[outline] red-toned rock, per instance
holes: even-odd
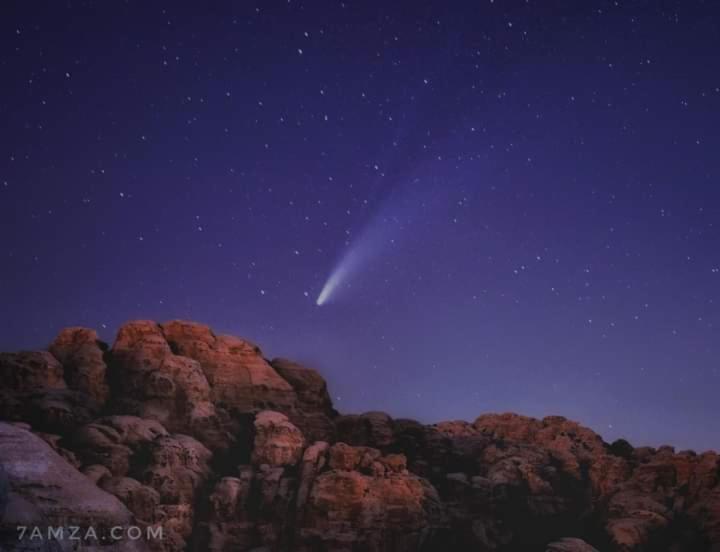
[[[145,408],[163,417],[161,423],[169,417],[167,410],[173,410],[166,404],[175,399],[179,392],[183,394],[186,403],[193,405],[198,402],[208,400],[210,395],[209,385],[198,363],[192,359],[172,354],[169,344],[165,341],[161,326],[147,322],[133,322],[122,327],[112,351],[114,361],[118,363],[116,376],[119,383],[123,384],[125,393],[141,403],[152,402]],[[188,406],[182,405],[179,410],[186,411]]]
[[[296,508],[298,512],[302,512],[308,500],[310,491],[317,476],[327,463],[327,454],[329,447],[327,442],[318,441],[306,449],[303,455],[300,471],[300,480],[296,502]]]
[[[549,544],[546,549],[546,552],[599,552],[594,548],[581,539],[573,538],[564,538]]]
[[[600,455],[591,462],[589,476],[593,492],[598,497],[608,497],[618,486],[629,478],[632,472],[632,465],[625,459],[620,457],[608,455]]]
[[[472,424],[466,421],[458,420],[440,422],[431,426],[434,428],[441,434],[451,438],[464,437],[471,437],[478,434],[478,429]]]
[[[124,353],[130,353],[138,350],[142,350],[147,358],[162,359],[168,352],[172,352],[162,332],[161,326],[157,323],[153,321],[143,320],[138,320],[124,324],[119,330],[112,348],[113,354]]]
[[[143,447],[148,448],[151,442],[169,434],[157,420],[148,420],[133,416],[109,416],[95,421],[80,428],[71,435],[70,443],[85,466],[97,465],[104,466],[113,476],[120,477],[126,476],[130,471],[132,457]]]
[[[137,321],[122,326],[112,350],[112,379],[118,392],[115,410],[157,420],[171,431],[184,432],[195,436],[213,449],[226,449],[235,443],[228,426],[211,401],[211,390],[202,368],[198,362],[188,357],[174,354],[159,324],[146,321]]]
[[[665,533],[673,518],[672,512],[665,506],[650,496],[632,489],[619,491],[611,498],[608,509],[609,520],[606,526],[607,531],[613,543],[620,551],[637,551],[669,541]]]
[[[374,462],[380,458],[381,452],[376,448],[351,446],[342,442],[340,442],[333,445],[329,451],[329,465],[330,469],[347,471],[360,470],[367,472],[370,470]]]
[[[212,453],[199,442],[190,436],[176,434],[158,437],[149,444],[149,452],[148,465],[142,472],[142,481],[151,486],[159,492],[161,500],[165,503],[173,504],[180,503],[193,503],[196,493],[205,482],[211,473],[209,465]]]
[[[295,400],[295,394],[290,384],[278,374],[263,357],[258,346],[237,337],[222,335],[216,336],[209,327],[196,323],[181,321],[172,321],[162,325],[162,330],[167,341],[176,353],[193,359],[199,362],[211,388],[213,403],[243,411],[252,411],[293,408]]]
[[[504,413],[500,414],[484,414],[480,416],[473,422],[473,426],[479,431],[486,434],[490,434],[494,439],[506,439],[514,441],[526,442],[531,441],[536,433],[543,426],[539,420],[525,416],[512,413]]]
[[[303,435],[298,428],[291,423],[285,415],[278,412],[264,411],[257,414],[254,424],[255,428],[255,438],[251,461],[256,465],[265,464],[272,466],[279,466],[294,465],[300,460],[305,442]]]
[[[93,398],[98,405],[104,405],[109,392],[106,376],[107,368],[104,359],[104,351],[108,348],[98,338],[97,334],[94,330],[76,327],[63,329],[50,346],[49,350],[56,359],[63,365],[65,378],[69,387],[87,394]]]
[[[393,473],[402,474],[407,473],[407,461],[406,457],[402,454],[390,454],[380,458],[380,463],[387,468],[388,473]]]
[[[203,488],[212,474],[209,463],[213,454],[198,441],[189,436],[176,434],[158,437],[149,443],[147,465],[144,469],[138,468],[137,477],[140,482],[156,491],[160,500],[153,513],[154,521],[162,526],[174,541],[184,546],[192,534],[195,523],[195,505]]]
[[[414,476],[395,475],[388,477],[375,477],[354,471],[330,470],[321,474],[315,479],[299,529],[301,545],[298,550],[324,549],[329,550],[377,550],[392,541],[396,550],[418,550],[423,542],[423,534],[439,521],[437,511],[440,502],[433,488],[421,479]]]
[[[598,435],[590,430],[560,416],[553,416],[538,420],[514,414],[504,414],[498,415],[491,414],[481,416],[475,420],[473,426],[483,434],[502,439],[532,443],[536,444],[551,452],[555,458],[563,464],[563,469],[580,479],[583,471],[597,456],[606,454],[606,445]]]

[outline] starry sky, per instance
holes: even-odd
[[[169,2],[64,0],[56,2],[6,1],[0,9],[0,305],[0,350],[42,348],[66,325],[90,326],[110,343],[121,323],[133,319],[192,319],[257,342],[268,357],[285,356],[315,366],[327,377],[337,409],[346,412],[377,410],[430,422],[508,410],[534,416],[560,414],[594,428],[608,441],[623,436],[637,445],[671,443],[678,448],[719,449],[720,329],[720,11],[711,1],[360,1]],[[319,307],[318,298],[329,279],[333,289]]]

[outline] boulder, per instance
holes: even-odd
[[[309,441],[331,441],[335,439],[335,427],[333,421],[337,416],[337,412],[333,407],[327,388],[326,380],[315,370],[285,359],[276,358],[270,363],[276,372],[292,386],[297,398],[295,407],[286,412],[292,422],[299,427]]]
[[[164,335],[162,326],[153,322],[138,321],[125,324],[119,331],[111,356],[111,378],[118,393],[114,410],[157,420],[170,431],[186,433],[195,436],[212,449],[224,450],[234,445],[234,439],[222,415],[218,415],[215,406],[211,401],[211,390],[202,368],[197,361],[189,357],[174,354]]]
[[[212,453],[201,443],[188,435],[174,434],[160,437],[149,443],[145,458],[146,466],[138,466],[135,473],[139,482],[157,492],[158,501],[152,514],[154,521],[162,526],[175,547],[184,547],[191,536],[195,525],[195,506],[201,492],[212,475],[210,464]],[[149,504],[148,495],[142,498],[144,506]],[[155,495],[150,499],[155,502]]]
[[[396,550],[420,550],[425,536],[439,521],[439,498],[432,487],[425,481],[412,475],[393,475],[388,477],[365,475],[356,471],[335,470],[331,469],[315,477],[305,510],[299,524],[299,539],[308,551],[314,546],[328,550],[371,550],[380,549],[391,541]]]
[[[288,420],[287,416],[278,412],[264,411],[257,414],[254,424],[255,430],[255,437],[252,455],[252,463],[256,465],[267,464],[271,466],[281,466],[294,465],[300,460],[305,442],[304,438],[299,429]]]
[[[0,423],[0,462],[5,481],[5,515],[2,520],[2,535],[7,535],[14,544],[2,543],[3,546],[16,546],[18,537],[17,526],[37,526],[44,532],[49,527],[80,527],[82,536],[87,536],[91,527],[96,533],[98,539],[89,536],[86,543],[90,550],[103,544],[103,540],[118,545],[102,549],[142,550],[146,548],[142,541],[123,540],[119,542],[112,539],[107,529],[114,527],[128,527],[135,523],[132,514],[118,499],[100,489],[71,466],[44,441],[30,432],[6,423]]]
[[[104,359],[104,352],[108,347],[99,340],[96,332],[90,329],[77,327],[63,329],[50,346],[49,350],[52,354],[64,367],[65,378],[69,387],[87,394],[99,405],[103,405],[107,399],[109,391],[106,375],[107,368]]]
[[[175,353],[198,361],[211,387],[212,401],[217,405],[240,411],[257,411],[269,409],[293,409],[295,402],[295,394],[290,384],[278,374],[263,357],[259,347],[245,340],[236,337],[223,335],[216,336],[209,327],[196,323],[181,321],[172,321],[162,325],[162,332]]]

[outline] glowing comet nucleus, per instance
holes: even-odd
[[[328,300],[333,292],[341,281],[341,272],[335,270],[330,276],[323,287],[316,301],[316,305],[321,306]]]
[[[355,239],[349,243],[326,281],[315,302],[317,306],[323,306],[336,296],[340,290],[350,289],[352,280],[361,273],[368,270],[375,261],[388,251],[397,252],[400,242],[409,236],[408,228],[420,215],[425,219],[431,215],[431,205],[434,210],[443,205],[452,205],[451,199],[453,187],[447,183],[438,190],[432,187],[424,188],[418,179],[414,179],[397,188],[384,202]]]
[[[356,249],[350,248],[340,260],[336,267],[331,273],[316,300],[316,305],[321,306],[327,303],[336,292],[340,285],[346,282],[349,274],[357,269],[361,263],[360,260],[366,256],[358,254],[363,249]]]

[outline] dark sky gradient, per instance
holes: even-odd
[[[609,440],[622,436],[637,444],[720,449],[720,296],[720,10],[714,2],[502,2],[287,1],[182,3],[108,0],[101,2],[3,2],[0,17],[0,305],[0,350],[43,347],[64,325],[89,325],[111,342],[120,323],[132,319],[193,319],[258,342],[268,356],[285,356],[317,366],[327,378],[337,407],[343,411],[381,410],[426,421],[474,417],[487,411],[512,411],[537,416],[561,414],[590,426]],[[327,278],[347,252],[363,250],[363,260],[325,306],[314,304]]]

